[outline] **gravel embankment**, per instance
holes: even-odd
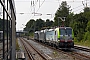
[[[41,44],[34,42],[35,41],[24,39],[26,40],[34,46],[41,51],[51,59],[54,60],[78,60],[76,59],[75,58],[61,52],[56,51],[49,48],[41,45]]]

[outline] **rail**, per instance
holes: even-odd
[[[75,49],[78,49],[83,51],[90,52],[90,49],[88,48],[81,47],[77,46],[74,46]]]
[[[24,42],[26,42],[26,43],[30,45],[28,46],[31,46],[43,59],[44,60],[50,60],[48,57],[35,47],[31,44],[22,38],[21,40]],[[32,59],[33,60],[35,60],[32,55],[32,54],[29,54],[30,55],[31,55]],[[28,52],[30,53],[32,52],[29,52],[29,50],[30,49],[26,48],[28,51]]]
[[[33,41],[34,41],[40,44],[50,48],[63,53],[73,57],[79,60],[90,60],[90,56],[80,53],[73,51],[72,50],[69,52],[64,51],[60,49],[56,49],[56,48],[42,43],[38,42],[37,41],[33,39]]]

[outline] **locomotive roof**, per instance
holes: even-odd
[[[35,31],[37,32],[33,32],[35,33],[39,33],[41,31]]]
[[[70,28],[73,29],[71,27],[58,27],[61,28]]]
[[[55,29],[50,29],[47,31],[53,31]]]
[[[41,30],[41,32],[45,32],[49,30],[47,29],[43,29],[45,30]]]

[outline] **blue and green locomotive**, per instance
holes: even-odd
[[[73,29],[70,27],[59,27],[61,28],[56,28],[55,30],[57,33],[57,41],[58,47],[63,48],[73,48],[74,46],[74,36]]]

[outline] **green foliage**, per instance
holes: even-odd
[[[66,1],[63,1],[61,4],[61,5],[58,9],[55,14],[54,20],[54,24],[55,26],[59,26],[63,25],[62,21],[61,20],[59,17],[66,17],[66,21],[64,22],[66,27],[67,26],[68,26],[70,22],[69,23],[69,19],[67,19],[67,18],[69,14],[69,6],[68,6]]]
[[[53,21],[51,21],[48,19],[47,18],[46,23],[44,20],[40,19],[36,19],[36,21],[33,19],[31,19],[28,23],[27,21],[26,27],[24,29],[25,31],[29,31],[29,33],[32,32],[40,30],[44,27],[52,27],[53,25]]]
[[[89,12],[90,10],[90,8],[89,7],[85,7],[84,9],[84,13]]]
[[[82,41],[84,40],[78,42],[78,41],[73,42],[77,45],[87,46],[90,47],[90,40]]]
[[[85,33],[84,37],[84,41],[89,40],[90,40],[90,32],[89,31]]]
[[[79,41],[83,40],[85,32],[86,32],[86,28],[87,26],[88,20],[84,15],[83,13],[79,13],[81,14],[77,14],[73,16],[73,20],[71,21],[70,26],[73,28],[74,32],[75,35],[78,41]]]
[[[45,21],[41,19],[37,19],[36,22],[35,28],[36,27],[35,29],[37,30],[41,30],[41,27],[42,29],[45,25]]]
[[[47,18],[45,25],[45,27],[52,27],[53,25],[53,21],[51,21],[48,19]]]
[[[90,32],[90,20],[87,25],[87,26],[86,30]]]
[[[86,18],[87,18],[89,22],[90,18],[90,9],[88,12],[84,12],[85,19]]]
[[[89,40],[90,40],[90,20],[87,24],[87,28],[86,29],[87,31],[84,36],[84,41]]]
[[[33,31],[34,26],[35,22],[34,18],[33,20],[32,18],[31,21],[30,19],[28,23],[27,21],[26,27],[23,29],[26,31]]]

